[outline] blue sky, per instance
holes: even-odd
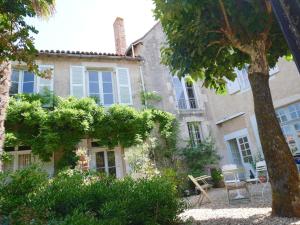
[[[115,52],[113,29],[113,22],[117,16],[124,17],[127,45],[139,38],[143,35],[156,23],[152,11],[154,7],[151,0],[57,0],[56,11],[53,17],[46,21],[38,19],[30,19],[29,22],[36,27],[39,31],[38,35],[35,35],[35,44],[38,49],[71,50],[106,52]]]

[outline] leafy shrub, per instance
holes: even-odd
[[[22,190],[22,184],[30,183],[34,177],[43,177],[43,173],[36,169],[31,171],[26,169],[27,175],[15,181],[13,186],[8,182],[1,179],[1,202],[7,202],[14,201],[15,198],[20,199],[27,195],[25,202],[31,204],[26,204],[26,211],[23,211],[23,218],[28,217],[25,224],[75,224],[126,225],[137,224],[142,225],[175,224],[177,221],[177,215],[182,211],[182,205],[177,195],[177,191],[172,182],[164,177],[154,177],[150,179],[144,179],[134,180],[128,177],[121,180],[114,179],[109,177],[101,176],[95,173],[85,173],[74,170],[63,171],[46,183],[44,179],[37,182],[31,182],[36,186],[31,190],[26,187],[25,192],[17,192],[13,195],[2,195],[3,191],[19,185]],[[15,204],[11,207],[20,212],[25,208],[21,201],[15,201]],[[7,218],[12,218],[12,211],[7,210],[3,211],[1,209],[1,214]],[[19,173],[25,173],[21,171]]]
[[[17,171],[13,173],[0,173],[0,216],[4,216],[10,221],[14,221],[15,224],[19,221],[27,221],[27,219],[31,220],[30,219],[32,213],[30,209],[31,201],[34,194],[48,182],[47,174],[36,166],[35,165],[25,169]],[[23,215],[25,211],[28,215]],[[1,221],[0,219],[0,224],[2,224]]]
[[[204,168],[206,165],[215,164],[219,161],[220,157],[217,153],[214,142],[211,137],[207,138],[195,147],[188,147],[183,149],[181,154],[182,154],[185,160],[186,164],[187,165],[189,174],[196,176],[202,175],[204,171]]]

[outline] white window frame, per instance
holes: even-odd
[[[180,79],[177,77],[179,81],[181,84],[183,90],[184,96],[184,106],[185,104],[186,108],[180,108],[179,105],[179,101],[181,101],[181,99],[177,99],[177,95],[176,90],[173,79],[174,79],[174,75],[172,78],[172,83],[174,90],[176,102],[177,108],[180,110],[195,110],[199,109],[198,97],[197,96],[195,89],[194,83],[193,83],[191,88],[192,88],[194,95],[194,97],[196,108],[191,108],[190,104],[190,100],[187,93],[187,82],[186,82],[184,77],[180,77],[182,78]]]
[[[252,158],[254,160],[253,156],[252,147],[249,137],[247,128],[243,128],[245,129],[238,130],[229,134],[225,135],[224,136],[224,140],[228,148],[228,152],[230,153],[230,158],[231,156],[231,152],[230,148],[227,143],[228,143],[229,140],[236,139],[238,145],[242,160],[243,164],[245,163],[243,157],[238,140],[239,138],[243,137],[247,137]]]
[[[199,121],[191,121],[187,122],[187,125],[189,136],[191,143],[192,147],[196,147],[201,143],[203,139],[202,132],[201,122]],[[199,129],[200,137],[201,138],[197,138],[196,132],[195,129],[195,125],[197,125]],[[190,130],[190,125],[191,127],[192,130]],[[190,136],[192,135],[193,137]]]
[[[87,69],[86,72],[86,80],[87,85],[86,88],[87,92],[87,96],[91,97],[90,96],[89,83],[89,72],[94,71],[92,72],[97,72],[98,78],[98,85],[100,97],[100,104],[104,106],[104,107],[108,107],[116,103],[116,101],[114,87],[113,71],[105,70]],[[113,102],[112,104],[104,104],[104,100],[103,83],[103,79],[102,74],[103,72],[107,72],[111,73],[112,86]]]
[[[118,99],[118,103],[124,105],[133,105],[132,93],[131,84],[131,77],[129,71],[129,69],[127,68],[121,67],[117,67],[116,69],[115,67],[116,75],[117,87]],[[120,87],[129,87],[130,102],[128,103],[121,103],[121,98]],[[123,69],[127,71],[128,79],[128,85],[120,85],[119,81],[119,77],[118,72],[119,69]]]
[[[26,69],[13,68],[12,70],[18,71],[19,73],[18,89],[18,93],[16,94],[22,94],[23,92],[24,74],[25,71],[29,71]],[[41,77],[38,76],[34,74],[34,79],[33,83],[34,83],[33,87],[33,91],[32,94],[40,93],[39,92],[39,84]],[[54,87],[54,65],[39,65],[39,68],[45,67],[50,68],[52,69],[51,84],[51,90],[49,91],[53,91]],[[15,95],[14,93],[13,95]]]
[[[229,94],[234,94],[240,91],[241,91],[241,93],[251,90],[251,87],[250,82],[248,78],[248,66],[244,66],[246,67],[241,70],[235,68],[234,72],[235,72],[237,76],[236,77],[234,81],[231,81],[227,79],[225,79],[227,83],[227,89]],[[269,76],[272,76],[279,72],[279,68],[277,63],[274,67],[269,69]],[[242,70],[246,70],[247,74],[247,76],[242,72],[246,72]]]
[[[95,163],[94,161],[95,165],[94,163],[96,172],[97,170],[97,165],[96,158],[97,153],[102,152],[104,152],[104,166],[106,167],[104,167],[106,175],[112,175],[110,174],[109,173],[109,168],[113,168],[114,166],[115,170],[115,174],[117,177],[117,165],[116,154],[115,150],[111,150],[103,149],[95,147],[91,148],[94,150],[94,157]],[[115,161],[115,165],[113,166],[109,166],[108,163],[108,157],[107,153],[109,152],[113,152],[114,154]]]
[[[30,154],[31,156],[31,163],[29,164],[33,164],[36,160],[35,161],[35,156],[33,155],[31,150],[18,150],[18,146],[14,147],[14,151],[7,151],[7,153],[13,156],[13,160],[12,165],[13,163],[12,167],[13,171],[15,171],[19,169],[20,169],[19,166],[19,156],[21,155]]]

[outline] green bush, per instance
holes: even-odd
[[[64,171],[45,183],[44,179],[37,182],[32,182],[35,186],[32,190],[27,188],[22,192],[17,192],[13,195],[1,195],[7,191],[12,187],[18,186],[22,189],[22,184],[30,183],[34,177],[44,177],[43,173],[36,168],[26,169],[27,176],[23,176],[22,179],[14,180],[14,186],[12,186],[11,181],[1,180],[0,190],[2,203],[11,201],[15,202],[13,211],[1,209],[1,215],[9,219],[9,225],[13,221],[27,221],[19,224],[72,224],[129,225],[142,225],[177,224],[177,215],[182,211],[182,204],[178,197],[176,189],[172,182],[164,177],[154,177],[150,179],[144,179],[134,180],[128,177],[121,180],[114,179],[109,177],[104,177],[94,173],[84,173],[73,170]],[[26,196],[25,202],[31,204],[26,204],[26,209],[22,216],[14,217],[13,212],[16,211],[20,212],[25,209],[21,201],[13,201],[16,199],[21,199]],[[24,173],[22,170],[16,173]]]
[[[218,163],[220,157],[217,153],[214,142],[211,137],[207,138],[199,144],[197,146],[193,147],[192,146],[182,149],[182,154],[185,160],[186,164],[188,168],[188,173],[194,176],[198,176],[203,175],[205,166],[207,165],[214,164]]]
[[[33,195],[41,189],[48,181],[47,174],[36,166],[35,165],[22,170],[19,170],[13,173],[0,173],[0,215],[4,218],[17,224],[21,221],[27,221],[27,219],[30,215],[32,213],[30,208],[31,202]],[[28,213],[28,215],[24,215],[24,211]],[[4,224],[0,220],[0,224]]]

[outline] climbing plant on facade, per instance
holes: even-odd
[[[75,165],[76,159],[75,149],[80,140],[90,138],[97,139],[100,145],[111,149],[117,146],[124,148],[134,146],[142,142],[148,138],[152,129],[157,125],[161,138],[167,142],[170,138],[175,124],[175,118],[172,114],[155,109],[151,109],[139,111],[131,107],[122,105],[115,105],[107,109],[96,104],[94,99],[88,98],[77,99],[73,97],[65,98],[55,97],[51,107],[45,102],[43,97],[37,95],[25,96],[27,95],[12,97],[8,109],[6,123],[7,133],[6,146],[24,145],[31,146],[32,153],[39,156],[44,161],[50,160],[51,156],[56,152],[63,152],[59,168],[68,165]]]

